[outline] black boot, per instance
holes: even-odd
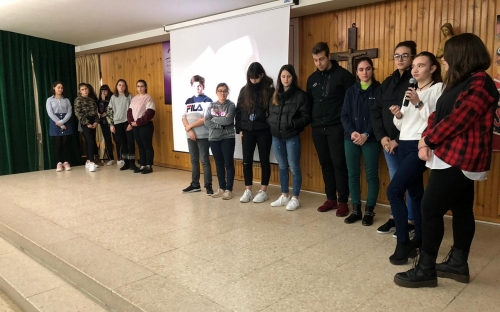
[[[449,278],[461,283],[469,283],[470,278],[469,271],[468,262],[467,264],[469,252],[465,251],[452,247],[448,255],[442,263],[436,265],[437,275],[438,277]]]
[[[366,206],[365,209],[365,214],[362,221],[362,225],[365,226],[370,226],[373,224],[373,220],[375,213],[373,212],[375,207],[373,206]]]
[[[130,163],[129,159],[123,159],[123,160],[125,164],[119,169],[122,171],[130,169]]]
[[[394,254],[389,257],[390,263],[394,265],[402,265],[407,263],[409,258],[414,258],[417,256],[417,252],[415,246],[409,242],[407,243],[397,243],[397,245]]]
[[[351,224],[356,222],[362,219],[361,204],[356,204],[358,205],[353,205],[353,209],[351,214],[346,218],[345,217],[344,221],[346,224]]]
[[[415,248],[420,249],[422,245],[422,238],[420,237],[413,237],[415,238],[411,239],[411,243]]]
[[[437,287],[436,257],[427,254],[423,251],[421,251],[419,256],[418,263],[411,269],[405,272],[401,272],[396,274],[394,278],[394,282],[399,286],[409,288],[432,287]]]
[[[140,172],[140,170],[137,166],[135,162],[135,159],[129,159],[129,164],[130,168],[128,169],[132,170],[137,173],[138,172]]]

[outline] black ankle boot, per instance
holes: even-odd
[[[397,245],[394,254],[389,257],[390,263],[394,265],[402,265],[407,263],[409,258],[414,258],[417,256],[417,252],[415,247],[410,242],[406,243],[397,243]]]
[[[469,283],[470,279],[468,263],[467,264],[469,252],[465,251],[452,247],[448,255],[442,263],[436,265],[437,275],[438,277],[449,278],[461,283]]]
[[[126,163],[119,169],[122,171],[130,169],[130,163],[129,159],[124,159],[124,163]]]
[[[411,269],[405,272],[401,272],[396,274],[394,278],[394,282],[399,286],[409,288],[432,287],[437,287],[436,257],[427,254],[423,251],[421,251],[418,261],[415,266]]]
[[[139,166],[138,168],[135,162],[135,159],[130,159],[129,162],[129,169],[134,171],[135,173],[138,169],[139,171]]]
[[[375,207],[373,206],[366,206],[365,209],[365,214],[362,220],[362,225],[365,226],[370,226],[373,224],[373,220],[375,213],[373,212]]]
[[[411,239],[411,243],[415,248],[420,249],[422,245],[422,238],[420,237],[413,237],[415,238]]]
[[[351,214],[346,218],[345,217],[344,221],[346,224],[351,224],[356,222],[362,219],[361,204],[356,204],[358,205],[353,205],[353,209]]]

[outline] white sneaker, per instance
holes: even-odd
[[[293,211],[299,208],[300,207],[300,203],[298,198],[292,197],[291,199],[286,206],[286,210],[291,211]]]
[[[233,198],[234,196],[232,192],[228,190],[225,190],[222,196],[222,199],[227,200],[229,200]]]
[[[113,165],[114,164],[114,160],[109,160],[106,165],[109,166]]]
[[[87,159],[85,166],[86,169],[88,169],[90,165],[90,161],[88,160]]]
[[[96,164],[91,162],[88,167],[89,172],[95,172],[97,167],[97,165]]]
[[[267,193],[267,192],[260,190],[259,190],[253,200],[254,203],[262,203],[270,198]]]
[[[283,195],[281,195],[277,200],[271,203],[271,206],[274,207],[286,206],[289,202],[290,200],[290,196],[286,197]]]
[[[251,190],[247,189],[243,192],[245,193],[240,197],[240,202],[245,203],[246,203],[253,199],[253,195]]]
[[[117,160],[117,165],[122,166],[125,164],[124,160],[119,160],[118,162]]]

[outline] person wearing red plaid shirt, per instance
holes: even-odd
[[[475,231],[475,223],[473,211],[474,199],[474,180],[485,180],[491,165],[494,111],[499,99],[499,94],[492,79],[484,72],[491,65],[491,58],[483,42],[475,34],[465,33],[453,37],[447,41],[442,62],[447,71],[444,91],[437,103],[436,111],[429,116],[428,125],[419,142],[419,156],[431,170],[421,207],[422,217],[422,245],[418,262],[412,270],[396,274],[393,281],[399,286],[412,288],[437,286],[437,277],[450,278],[463,283],[469,283],[468,255]],[[450,209],[453,214],[453,245],[448,255],[442,263],[436,265],[436,259],[444,233],[443,215]]]

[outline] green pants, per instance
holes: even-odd
[[[361,156],[363,156],[365,170],[368,187],[368,193],[366,203],[367,206],[375,206],[377,201],[380,183],[378,173],[380,151],[381,145],[377,142],[367,142],[360,146],[355,144],[349,140],[345,140],[345,152],[348,171],[348,180],[352,205],[361,204],[360,170],[361,164]]]

